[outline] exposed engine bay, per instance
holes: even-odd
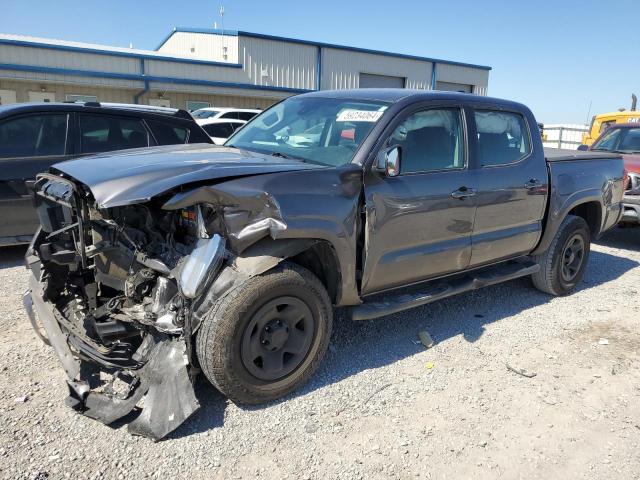
[[[153,201],[129,206],[99,209],[92,204],[90,194],[80,186],[56,175],[44,174],[38,177],[35,188],[35,200],[42,227],[31,245],[27,259],[33,273],[32,290],[42,290],[35,305],[52,346],[68,344],[73,352],[57,352],[61,359],[74,357],[65,366],[69,379],[71,407],[108,424],[132,411],[146,393],[142,413],[128,426],[131,432],[155,438],[162,438],[181,423],[200,406],[193,391],[192,382],[198,370],[192,358],[191,340],[194,326],[194,313],[198,308],[203,292],[231,255],[226,248],[219,214],[213,206],[200,204],[185,209],[161,210],[161,203]],[[54,340],[58,329],[66,342]]]
[[[306,352],[323,352],[330,329],[317,330],[314,321],[330,321],[330,299],[337,305],[360,304],[356,282],[355,252],[360,225],[361,168],[356,164],[337,170],[318,164],[229,148],[193,146],[172,146],[169,152],[140,150],[64,162],[37,176],[31,192],[41,225],[24,258],[31,273],[29,287],[22,300],[35,332],[53,348],[66,374],[70,393],[66,403],[80,413],[108,424],[127,424],[130,432],[160,440],[175,429],[200,407],[194,388],[194,380],[201,375],[222,392],[212,365],[243,341],[243,335],[220,330],[222,316],[232,322],[234,317],[223,303],[242,290],[269,278],[285,278],[276,273],[287,270],[290,279],[304,281],[302,288],[316,307],[301,311],[306,320],[283,318],[288,308],[277,295],[276,313],[282,324],[269,317],[271,310],[261,317],[265,324],[248,332],[253,339],[235,368],[265,371],[273,366],[263,360],[275,350],[291,380],[286,388],[295,388],[295,378],[307,376],[307,365],[316,365]],[[306,283],[313,275],[321,286],[312,288]],[[260,385],[264,380],[254,375],[245,378]],[[247,300],[247,308],[263,308],[253,300]],[[260,403],[264,397],[252,397],[249,402]],[[297,343],[303,330],[306,343]],[[282,395],[274,389],[269,395]],[[217,370],[225,375],[232,370]]]

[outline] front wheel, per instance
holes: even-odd
[[[274,400],[287,394],[302,385],[315,371],[327,349],[332,327],[332,308],[327,292],[318,279],[310,271],[291,263],[286,262],[277,268],[248,280],[217,301],[205,317],[197,336],[196,349],[199,362],[204,373],[214,386],[235,403],[255,404]]]
[[[541,255],[534,257],[541,267],[539,271],[532,275],[533,285],[541,291],[554,295],[561,296],[570,293],[582,280],[590,252],[590,231],[588,225],[582,217],[568,215],[561,224],[549,248]]]

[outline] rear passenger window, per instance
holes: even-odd
[[[238,112],[238,119],[246,121],[248,121],[255,117],[258,114],[254,112]]]
[[[164,123],[151,120],[147,120],[150,126],[158,144],[159,145],[165,145],[182,144],[187,143],[189,136],[189,130],[185,128],[175,126]]]
[[[21,157],[35,157],[61,155],[65,155],[65,150],[67,130],[67,114],[48,114],[46,115],[30,115],[8,120],[0,124],[0,158]]]
[[[238,112],[230,111],[232,112],[228,112],[221,115],[220,116],[219,118],[224,119],[238,119]]]
[[[204,125],[202,127],[209,136],[219,138],[227,138],[231,136],[234,131],[234,124],[230,123],[218,123],[214,124]]]
[[[530,153],[531,149],[527,126],[524,117],[520,114],[508,112],[483,110],[475,112],[475,119],[478,135],[478,149],[481,166],[491,166],[511,164],[520,160]]]
[[[94,153],[110,151],[133,148],[145,147],[149,145],[148,132],[141,121],[122,117],[117,117],[106,115],[80,115],[79,119],[80,123],[80,127],[81,153]]]
[[[401,174],[463,168],[465,161],[461,116],[459,109],[435,109],[418,112],[411,115],[396,128],[391,137],[389,145],[396,145],[401,147],[401,153],[400,166]],[[341,137],[349,135],[348,131],[343,131]]]

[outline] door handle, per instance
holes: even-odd
[[[537,188],[541,185],[541,182],[534,178],[533,178],[524,184],[524,188],[530,190]]]
[[[474,189],[463,186],[463,187],[458,188],[460,189],[454,191],[450,194],[452,198],[463,199],[467,197],[471,197],[476,195],[476,190]]]

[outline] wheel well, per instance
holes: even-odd
[[[568,214],[582,217],[588,225],[591,233],[593,237],[597,236],[600,231],[602,218],[601,207],[599,203],[594,201],[581,204],[573,208]]]
[[[301,266],[312,272],[319,279],[326,289],[332,302],[335,304],[339,291],[341,274],[336,252],[332,246],[327,241],[320,241],[312,246],[308,249],[292,257],[287,259]]]

